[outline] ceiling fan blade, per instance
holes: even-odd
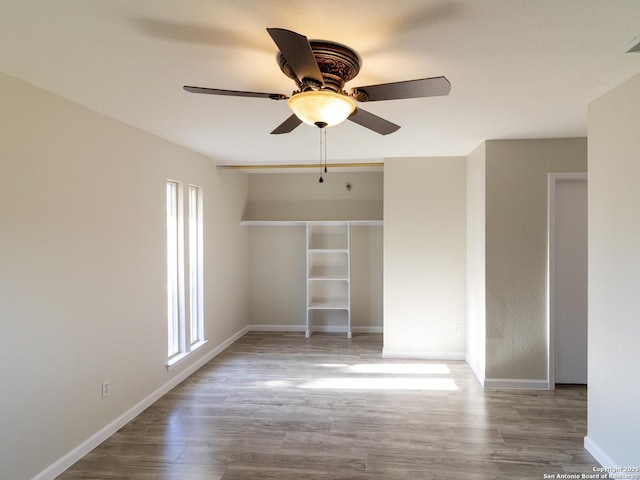
[[[394,132],[398,130],[400,126],[357,107],[353,114],[347,119],[360,125],[376,132],[382,135],[386,135]]]
[[[452,86],[445,76],[437,77],[421,79],[358,87],[351,89],[350,95],[356,100],[361,102],[387,100],[414,98],[448,95]]]
[[[267,98],[275,100],[285,100],[290,97],[283,94],[281,94],[240,91],[220,89],[189,86],[184,86],[183,89],[188,92],[194,93],[232,96],[262,98]]]
[[[294,114],[293,114],[288,118],[281,124],[275,129],[270,134],[280,134],[289,133],[303,122]]]
[[[306,36],[285,29],[275,28],[267,28],[268,32],[278,47],[282,55],[296,75],[299,81],[305,84],[314,84],[311,86],[324,86],[324,80],[308,40]],[[309,83],[305,80],[313,80]]]

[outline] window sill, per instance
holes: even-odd
[[[166,368],[169,370],[181,363],[192,354],[209,342],[206,340],[204,340],[191,345],[191,350],[187,352],[183,352],[176,355],[167,360]]]

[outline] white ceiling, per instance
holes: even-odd
[[[287,28],[313,39],[331,40],[351,46],[364,59],[360,73],[347,87],[445,75],[452,84],[450,96],[368,103],[363,108],[402,126],[398,132],[384,137],[348,121],[328,130],[328,162],[357,162],[380,161],[386,157],[466,155],[486,139],[540,138],[586,136],[586,107],[593,99],[640,72],[640,53],[623,53],[640,34],[640,0],[88,0],[3,0],[0,17],[0,70],[97,111],[214,158],[219,165],[317,162],[319,158],[319,130],[304,124],[285,136],[268,133],[290,115],[285,101],[189,94],[181,89],[185,85],[290,94],[295,84],[281,72],[275,60],[277,49],[265,29],[271,27]]]

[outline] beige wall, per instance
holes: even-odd
[[[301,330],[306,324],[306,231],[304,225],[287,226],[278,225],[274,226],[249,226],[250,250],[250,321],[251,325],[296,327]]]
[[[351,229],[351,317],[352,327],[356,329],[372,329],[382,331],[383,321],[383,226],[369,226],[353,225]]]
[[[0,76],[0,300],[0,478],[22,480],[34,477],[174,378],[247,324],[248,240],[246,229],[239,224],[247,192],[247,175],[233,172],[218,173],[211,160],[6,76]],[[204,191],[205,326],[208,344],[191,359],[167,371],[165,182],[167,178],[200,184]],[[111,380],[111,396],[101,399],[101,381]]]
[[[317,173],[258,173],[249,175],[249,199],[244,219],[261,220],[382,220],[383,173],[379,172],[345,172],[331,171],[323,176],[325,181],[320,185]],[[306,324],[306,234],[304,225],[251,225],[250,231],[250,322],[255,329],[280,327],[302,330]],[[382,226],[358,225],[351,228],[351,318],[354,329],[378,330],[382,328]],[[352,190],[345,189],[348,182]]]
[[[640,427],[640,293],[640,190],[637,185],[640,174],[640,136],[637,131],[640,120],[640,77],[639,75],[590,104],[588,115],[589,153],[589,281],[588,436],[584,443],[604,466],[640,466],[640,450],[638,446],[638,433]]]
[[[548,198],[547,193],[548,173],[586,171],[586,154],[587,142],[585,138],[570,139],[486,141],[486,382],[503,379],[540,381],[542,386],[547,379],[547,246],[548,242],[547,215]]]
[[[385,160],[384,200],[384,354],[391,356],[416,356],[446,358],[465,358],[466,276],[466,211],[466,161],[464,157],[394,158]],[[461,327],[460,335],[455,333],[455,324]]]
[[[381,220],[383,212],[383,172],[344,172],[331,168],[328,173],[323,174],[324,182],[318,183],[319,173],[252,173],[249,177],[249,199],[244,215],[244,220],[300,220],[304,221],[319,220]],[[351,185],[351,191],[346,188],[347,182]]]

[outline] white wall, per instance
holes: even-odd
[[[637,132],[640,121],[640,76],[637,76],[592,103],[588,111],[589,157],[589,271],[588,436],[584,443],[604,466],[640,466],[640,449],[637,444],[640,427],[640,293],[640,190],[637,185],[640,174],[640,137]]]
[[[393,158],[385,160],[384,203],[384,354],[390,356],[408,356],[464,359],[466,347],[465,333],[466,299],[466,159],[462,157],[435,157],[431,158]],[[460,325],[461,333],[455,334],[455,324]]]
[[[586,171],[586,153],[587,143],[585,138],[568,139],[522,140],[494,140],[486,142],[486,355],[485,386],[528,386],[535,388],[547,388],[548,337],[547,332],[547,250],[548,241],[547,212],[548,198],[547,189],[549,172],[571,172]]]
[[[486,147],[484,142],[467,157],[467,236],[466,243],[467,251],[467,345],[466,360],[480,382],[484,385],[485,373],[486,335],[486,295],[485,238],[486,204],[485,197],[486,180],[485,176],[486,162]]]
[[[239,225],[247,191],[247,175],[233,172],[218,173],[211,160],[6,76],[0,75],[0,310],[0,479],[24,480],[36,476],[202,358],[247,324],[248,242],[246,228]],[[209,343],[191,359],[167,371],[165,179],[197,183],[204,189],[205,333]],[[112,392],[106,399],[101,399],[101,381],[110,379]]]
[[[323,176],[325,181],[320,185],[317,173],[258,173],[249,175],[249,198],[244,218],[250,220],[382,220],[383,176],[381,172],[345,172],[331,171]],[[256,328],[286,328],[303,331],[306,324],[306,234],[304,225],[249,226],[250,236],[250,323]],[[351,319],[354,329],[378,330],[382,328],[382,226],[351,226]],[[345,189],[348,182],[352,189]]]

